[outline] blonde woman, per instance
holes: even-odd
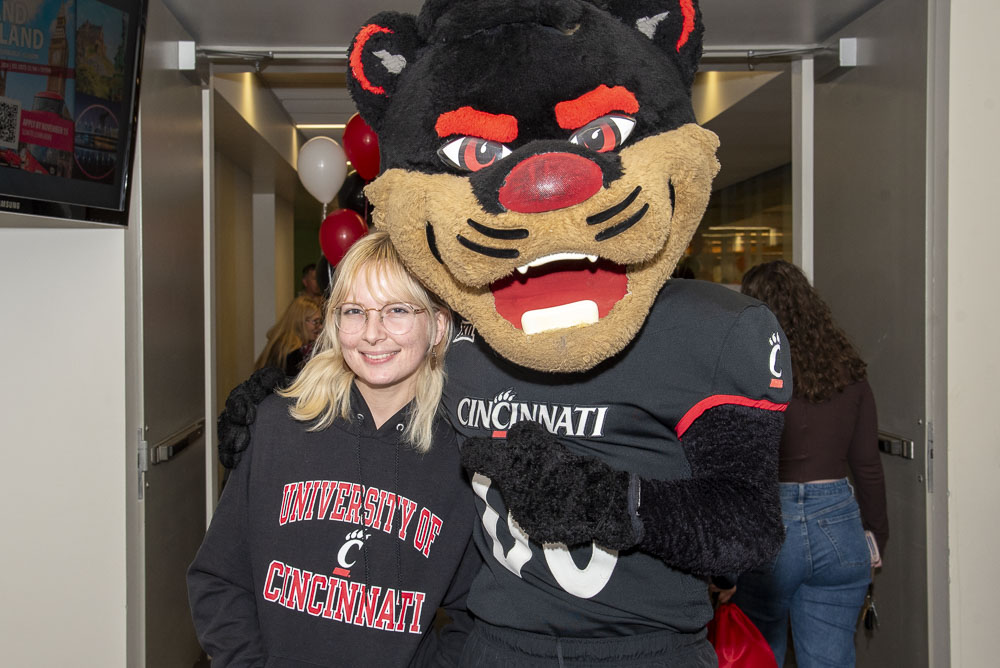
[[[481,562],[470,540],[475,513],[470,488],[461,467],[455,433],[438,412],[444,380],[443,358],[451,337],[451,312],[408,274],[385,234],[374,233],[357,241],[338,266],[326,311],[326,323],[312,357],[292,384],[259,405],[250,447],[229,481],[202,546],[188,574],[190,602],[199,639],[216,666],[404,666],[455,663],[467,628],[463,597]],[[440,639],[433,633],[435,612],[442,606],[456,622],[446,626]]]
[[[267,367],[275,367],[283,369],[288,376],[294,376],[301,370],[322,330],[323,322],[322,303],[315,297],[304,295],[296,297],[286,309],[281,318],[267,333],[267,343],[255,363],[255,371]]]

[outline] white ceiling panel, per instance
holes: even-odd
[[[250,58],[242,66],[250,70],[258,68],[264,82],[283,104],[295,124],[345,124],[355,110],[344,86],[344,54],[356,30],[371,16],[381,11],[418,12],[422,0],[291,0],[163,0],[194,38],[199,49],[230,49],[261,53],[317,48],[334,56],[323,60]],[[765,51],[815,47],[881,0],[701,0],[705,29],[706,64],[718,61],[720,52]],[[771,168],[791,152],[788,119],[790,104],[787,77],[755,90],[711,122],[722,135],[729,135],[727,169],[720,180],[731,182]],[[302,130],[306,139],[322,134],[341,140],[342,131]]]
[[[366,19],[381,11],[418,12],[422,2],[417,0],[291,0],[284,2],[264,0],[163,0],[200,45],[313,46],[347,46],[356,31]],[[880,1],[878,0],[702,0],[701,6],[706,27],[705,44],[710,48],[738,45],[797,45],[818,43]]]

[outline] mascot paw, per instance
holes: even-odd
[[[573,454],[537,422],[520,422],[509,430],[505,439],[476,438],[467,440],[461,449],[465,468],[491,478],[491,484],[501,492],[515,521],[534,540],[545,543],[557,542],[572,545],[594,542],[612,549],[627,549],[638,542],[629,512],[629,473],[615,470],[599,460]]]
[[[219,458],[224,467],[231,469],[236,468],[243,454],[250,442],[251,427],[256,417],[256,406],[286,379],[282,370],[272,367],[266,367],[253,373],[251,377],[233,389],[227,398],[225,408],[219,417],[217,423]]]

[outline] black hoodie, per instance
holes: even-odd
[[[470,540],[475,515],[470,488],[461,468],[454,431],[441,419],[435,424],[433,448],[423,455],[401,440],[407,408],[376,429],[369,409],[356,389],[352,392],[353,420],[339,420],[323,431],[309,432],[288,414],[289,400],[272,395],[260,405],[249,450],[229,480],[204,541],[188,573],[189,598],[199,639],[216,667],[235,666],[299,667],[304,666],[400,666],[455,663],[465,638],[465,594],[481,562]],[[455,620],[438,639],[434,629],[435,613],[440,605]]]

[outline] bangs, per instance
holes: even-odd
[[[360,269],[359,274],[363,274],[373,296],[382,304],[386,304],[402,302],[422,307],[427,307],[431,306],[428,292],[409,274],[401,264],[389,262],[370,262]],[[386,288],[392,286],[391,290]]]
[[[338,295],[332,294],[328,308],[333,308],[339,303],[350,301],[354,285],[363,277],[373,297],[381,304],[392,304],[402,302],[425,308],[434,306],[429,293],[420,283],[407,272],[403,265],[392,262],[380,262],[376,260],[371,260],[356,268],[353,276],[345,277]]]
[[[392,246],[387,233],[375,231],[359,239],[346,254],[336,269],[327,307],[328,314],[338,305],[349,300],[358,281],[364,281],[373,298],[384,304],[402,302],[428,309],[439,307],[436,298],[414,277],[409,273],[398,254]]]

